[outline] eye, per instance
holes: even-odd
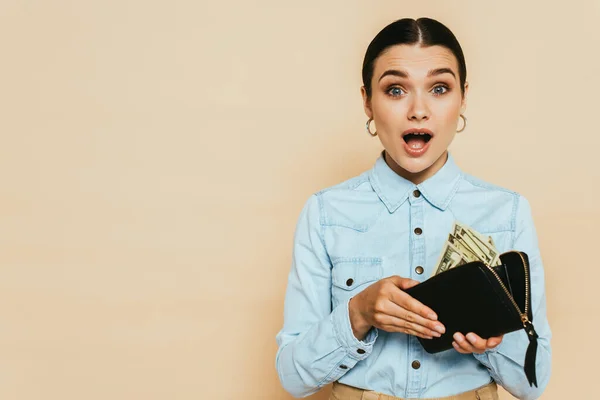
[[[444,94],[448,92],[449,90],[448,86],[444,85],[438,85],[433,88],[434,94],[434,95],[439,96]],[[438,89],[445,89],[442,91],[435,91]]]
[[[386,93],[392,97],[400,97],[401,95],[400,91],[401,92],[403,92],[403,89],[397,86],[395,86],[390,88],[389,88]]]

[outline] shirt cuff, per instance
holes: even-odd
[[[334,310],[331,314],[332,323],[334,328],[336,338],[340,344],[345,350],[350,357],[358,361],[362,360],[368,357],[373,350],[373,346],[378,336],[378,332],[377,328],[373,327],[369,330],[364,340],[359,340],[354,336],[350,322],[349,311],[349,300],[347,300],[334,309]]]
[[[490,349],[486,349],[484,352],[480,354],[476,353],[472,353],[475,358],[476,359],[487,368],[490,369],[492,368],[491,363],[489,357],[489,355],[493,354],[498,353],[499,349],[503,346],[504,342],[504,339],[499,345],[495,347]]]

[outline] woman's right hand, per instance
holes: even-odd
[[[357,339],[362,340],[372,326],[388,332],[400,332],[424,338],[440,337],[445,331],[445,327],[437,320],[437,316],[431,309],[403,291],[420,283],[414,280],[397,276],[392,276],[380,280],[365,289],[351,299],[349,303],[350,320],[354,335]]]

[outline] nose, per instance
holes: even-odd
[[[422,95],[416,94],[413,98],[411,106],[408,112],[408,119],[412,121],[416,121],[425,120],[429,119],[430,112],[425,100]]]

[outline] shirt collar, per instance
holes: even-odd
[[[445,210],[449,204],[457,190],[462,173],[460,169],[455,163],[453,156],[448,151],[448,158],[444,165],[434,175],[423,182],[417,185],[399,175],[388,166],[384,159],[384,151],[382,151],[376,161],[374,166],[370,171],[369,178],[372,186],[378,196],[388,209],[391,214],[406,201],[410,193],[416,189],[418,189],[427,201],[441,210]]]

